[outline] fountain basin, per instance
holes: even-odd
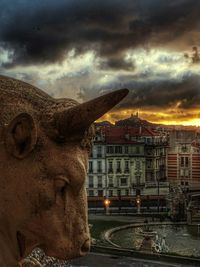
[[[185,224],[181,223],[177,224],[172,223],[150,223],[147,225],[151,226],[151,230],[157,232],[159,236],[163,236],[165,238],[167,246],[169,247],[169,253],[178,255],[187,256],[191,256],[200,257],[200,235],[198,232],[197,226],[189,226]],[[105,234],[105,239],[111,244],[116,247],[120,248],[124,248],[136,250],[139,250],[141,244],[144,237],[140,234],[142,230],[145,225],[143,224],[132,224],[112,229]]]

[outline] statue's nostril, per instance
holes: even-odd
[[[82,246],[80,252],[81,256],[83,256],[87,254],[89,252],[90,248],[90,240],[89,239],[85,241]]]

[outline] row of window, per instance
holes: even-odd
[[[113,161],[109,161],[108,164],[108,173],[113,173],[114,171],[113,165]],[[116,172],[120,173],[122,172],[121,161],[117,161],[116,164]],[[101,173],[102,171],[102,161],[97,161],[97,172]],[[129,161],[125,161],[124,164],[124,173],[129,172]],[[93,173],[94,172],[93,163],[92,161],[89,161],[89,168],[88,172],[91,173]]]
[[[97,172],[102,173],[102,161],[97,161]],[[89,161],[89,171],[88,169],[89,173],[93,173],[94,171],[93,166],[93,162],[91,161]]]
[[[124,161],[124,169],[122,169],[122,164],[121,160],[117,160],[116,163],[116,170],[114,170],[113,166],[113,162],[114,161],[110,160],[108,162],[108,173],[112,173],[115,171],[119,173],[123,172],[121,171],[128,172],[129,172],[129,161],[127,160]],[[147,161],[146,159],[146,165],[147,169],[151,169],[154,168],[154,164],[153,164],[155,161],[155,168],[160,170],[164,168],[165,166],[165,162],[163,161],[158,160],[154,161],[152,159],[148,159]],[[102,171],[102,161],[97,161],[97,172],[101,173]],[[136,164],[135,167],[139,171],[142,167],[141,163],[142,164],[140,160],[136,160],[135,163]],[[93,161],[89,161],[89,173],[93,173],[94,171],[93,165]],[[188,161],[184,161],[184,165],[180,165],[187,167],[188,165]]]
[[[155,168],[156,169],[162,169],[163,167],[164,165],[165,167],[165,160],[159,159],[154,160],[152,159],[147,159],[146,161],[146,165],[147,169]]]
[[[119,180],[119,186],[127,186],[128,184],[128,177],[120,177]],[[94,178],[93,176],[89,176],[88,179],[88,187],[91,188],[95,187],[94,184]],[[97,187],[103,187],[103,180],[102,176],[97,176]],[[114,187],[114,182],[113,177],[109,177],[108,180],[108,187]]]
[[[125,191],[122,191],[118,190],[116,195],[116,191],[110,189],[109,191],[108,189],[108,195],[109,197],[116,196],[129,196],[129,189],[125,189]],[[103,190],[97,190],[97,196],[102,197],[104,197],[104,194]],[[88,192],[88,196],[93,197],[91,196],[95,196],[95,194],[94,190],[90,190],[89,188]]]
[[[94,186],[94,177],[93,176],[89,176],[88,179],[88,186],[89,188],[93,188]],[[97,176],[97,187],[103,187],[103,181],[102,176]]]
[[[167,179],[166,178],[166,173],[164,168],[162,171],[162,169],[158,171],[148,171],[147,169],[146,173],[146,177],[147,181],[163,180]]]
[[[146,155],[149,156],[165,156],[166,154],[166,149],[164,148],[155,148],[157,149],[148,148],[146,151]]]
[[[96,157],[99,158],[103,157],[103,150],[102,146],[97,146],[96,149]],[[90,156],[90,157],[94,157],[94,153],[93,155],[94,150],[93,150]]]
[[[121,161],[117,160],[116,165],[116,172],[120,173],[122,172]],[[113,165],[113,161],[109,161],[108,164],[108,173],[113,173],[114,171]],[[129,161],[124,161],[124,170],[125,174],[127,172],[129,172]]]
[[[118,145],[106,145],[106,153],[109,154],[130,154],[128,153],[135,154],[143,154],[144,152],[144,146],[138,145],[130,146],[124,145],[126,146]],[[154,149],[150,148],[147,148],[146,153],[147,155],[158,156],[162,156],[166,154],[165,151],[166,151],[165,148],[161,147],[163,148],[158,148]],[[96,150],[96,153],[95,153],[97,157],[102,157],[104,153],[104,151],[103,146],[97,145],[99,146],[95,146]],[[94,154],[91,154],[91,158],[93,155]],[[93,152],[95,151],[94,149]]]
[[[128,154],[130,153],[139,154],[143,153],[143,147],[139,146],[130,147],[128,146],[114,146],[108,145],[110,146],[106,146],[106,152],[109,154]],[[131,152],[130,150],[131,148]]]
[[[189,186],[189,185],[188,181],[184,182],[186,181],[181,181],[181,186]]]

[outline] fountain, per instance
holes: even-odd
[[[169,251],[169,247],[166,244],[166,235],[159,236],[157,232],[151,229],[148,223],[148,220],[146,220],[145,219],[143,228],[139,233],[143,238],[139,250],[142,251],[152,252],[161,253],[167,252]]]
[[[148,220],[146,220],[144,221],[144,225],[143,227],[139,233],[143,238],[142,242],[139,249],[141,251],[153,252],[154,243],[152,239],[152,237],[153,237],[158,233],[156,232],[151,230],[148,224]]]
[[[155,223],[143,224],[132,225],[120,230],[111,232],[110,241],[115,245],[122,248],[132,249],[152,253],[172,253],[178,254],[184,256],[191,256],[200,257],[200,235],[196,226],[189,226],[181,224],[168,223],[164,224]]]

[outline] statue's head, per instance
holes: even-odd
[[[119,90],[82,104],[70,99],[54,99],[40,90],[26,83],[6,77],[0,75],[0,184],[0,228],[4,229],[7,239],[10,244],[10,249],[18,253],[22,259],[37,246],[43,249],[47,255],[63,259],[69,259],[86,254],[90,246],[90,239],[87,221],[87,203],[85,185],[89,153],[94,132],[92,123],[113,107],[129,92],[125,89]]]

